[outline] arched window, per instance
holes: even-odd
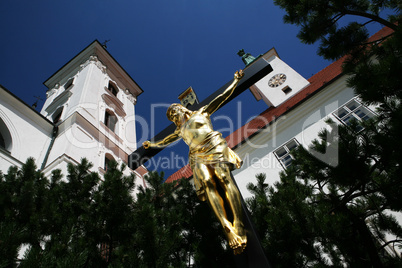
[[[109,81],[108,90],[115,96],[117,96],[118,91],[117,86],[113,83]]]
[[[60,107],[53,113],[52,118],[52,120],[54,124],[58,123],[61,119],[61,118],[63,111],[64,107]]]
[[[6,149],[5,148],[5,142],[3,137],[1,133],[0,134],[0,148]]]
[[[104,170],[107,171],[111,161],[115,161],[114,157],[111,154],[107,153],[105,155],[105,161]]]
[[[10,133],[6,125],[2,119],[0,117],[0,148],[1,148],[9,152],[11,152],[12,146],[12,138]]]
[[[118,121],[116,116],[112,111],[108,110],[106,110],[105,113],[105,119],[104,123],[111,131],[115,132],[116,128],[117,122]]]

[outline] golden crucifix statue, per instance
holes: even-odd
[[[233,92],[244,73],[240,70],[234,74],[234,80],[227,89],[208,104],[196,111],[191,111],[179,104],[172,104],[167,111],[167,116],[170,121],[174,122],[177,127],[175,131],[160,141],[155,142],[145,141],[143,145],[145,149],[152,147],[164,147],[181,138],[189,147],[189,160],[193,173],[194,181],[198,197],[203,201],[207,200],[221,223],[228,240],[229,246],[234,250],[234,254],[239,254],[243,251],[247,244],[247,238],[242,219],[241,197],[238,189],[233,181],[230,173],[233,169],[238,168],[242,165],[242,161],[237,154],[228,147],[226,142],[221,133],[213,130],[210,117],[219,107],[222,103],[226,101]],[[218,190],[218,183],[225,193],[221,195]],[[228,219],[228,213],[233,214],[233,222]],[[232,211],[226,211],[227,208]]]

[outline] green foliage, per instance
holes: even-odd
[[[394,249],[402,249],[402,227],[391,212],[402,213],[402,202],[399,197],[402,190],[402,146],[399,141],[402,134],[402,93],[401,85],[402,61],[401,0],[360,0],[346,1],[340,0],[330,1],[308,0],[275,0],[276,4],[286,10],[285,22],[300,25],[299,39],[308,44],[320,42],[319,54],[328,59],[337,59],[346,55],[343,70],[348,77],[348,84],[366,105],[376,105],[377,118],[361,123],[353,122],[348,126],[340,126],[337,133],[324,129],[308,149],[300,147],[293,152],[294,160],[291,167],[281,174],[280,181],[271,186],[265,184],[262,175],[257,180],[257,184],[248,186],[255,196],[247,202],[258,227],[260,226],[263,242],[272,263],[276,267],[402,267],[401,259]],[[393,30],[391,34],[369,42],[367,25],[374,22],[379,23]],[[323,162],[313,157],[319,153],[325,153],[335,143],[338,147],[338,161],[329,161]],[[386,235],[392,235],[396,239],[390,241]],[[387,18],[382,14],[390,14]]]
[[[135,188],[135,179],[133,175],[127,176],[123,174],[124,166],[118,167],[117,162],[111,162],[102,180],[96,173],[87,171],[93,166],[84,158],[79,165],[68,164],[68,174],[64,180],[60,170],[54,170],[49,180],[37,169],[33,159],[29,159],[20,170],[12,166],[6,174],[0,173],[0,267],[89,267],[233,267],[233,253],[226,246],[225,238],[220,226],[206,203],[198,201],[192,185],[188,180],[182,180],[174,184],[165,184],[162,176],[152,171],[146,179],[147,187]],[[25,250],[24,256],[18,260],[18,254],[21,249]],[[134,190],[138,190],[135,199]]]
[[[138,207],[135,214],[138,229],[135,240],[142,246],[141,261],[148,267],[186,267],[190,266],[197,267],[232,267],[233,259],[231,250],[224,247],[226,242],[220,226],[206,203],[202,203],[198,200],[192,185],[188,180],[183,179],[174,184],[163,183],[163,177],[152,171],[146,179],[147,187],[140,187],[137,202]]]
[[[345,265],[349,267],[402,267],[402,261],[398,255],[385,250],[387,246],[396,249],[402,245],[402,226],[390,212],[402,212],[402,206],[396,200],[402,184],[399,174],[394,174],[394,170],[400,167],[393,159],[378,157],[383,145],[378,143],[378,121],[363,122],[364,131],[356,122],[348,126],[339,126],[337,136],[331,135],[325,130],[320,133],[320,139],[314,141],[309,150],[301,146],[292,152],[295,159],[290,167],[282,173],[280,181],[271,186],[264,183],[265,176],[259,175],[256,184],[247,186],[255,196],[247,201],[257,226],[264,226],[259,230],[263,239],[263,243],[272,264],[276,267],[336,267]],[[310,151],[320,152],[335,140],[325,139],[329,137],[338,138],[339,163],[336,167],[317,159]],[[386,234],[395,236],[396,240],[389,242],[386,238]]]
[[[287,13],[284,17],[284,22],[298,25],[301,28],[298,36],[303,43],[311,44],[320,41],[320,45],[318,54],[327,59],[337,59],[353,51],[361,51],[365,49],[365,44],[368,37],[367,25],[371,23],[377,23],[395,30],[397,27],[395,23],[400,23],[401,17],[401,9],[402,5],[401,1],[389,0],[350,0],[346,1],[342,0],[327,1],[315,0],[275,0],[274,3],[284,9]],[[383,18],[383,11],[386,11],[391,14]]]

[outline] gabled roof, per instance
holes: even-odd
[[[106,65],[109,70],[119,77],[121,81],[124,85],[124,89],[129,89],[131,93],[135,96],[139,95],[144,92],[141,88],[132,78],[113,57],[104,47],[98,40],[95,40],[80,52],[51,76],[43,83],[46,87],[50,88],[60,81],[60,77],[63,77],[79,66],[91,56],[96,55],[101,62]]]
[[[246,141],[259,133],[263,129],[275,122],[275,120],[292,110],[333,82],[342,75],[342,66],[347,56],[345,56],[332,63],[325,68],[308,79],[310,83],[308,86],[279,106],[277,107],[270,107],[248,123],[244,125],[225,138],[230,148],[235,149]],[[192,177],[193,173],[189,165],[188,164],[167,178],[166,182],[172,182],[179,179]],[[385,27],[370,37],[368,41],[372,41],[386,36],[392,33],[391,29]]]

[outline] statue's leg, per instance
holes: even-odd
[[[240,193],[237,187],[233,181],[230,172],[228,165],[224,163],[218,163],[214,168],[215,174],[218,178],[221,185],[225,193],[226,200],[228,203],[233,213],[234,218],[233,223],[234,228],[236,233],[241,237],[243,241],[242,246],[245,247],[247,242],[247,237],[244,229],[244,225],[242,219],[242,215],[241,198]]]
[[[213,170],[206,165],[201,163],[196,163],[193,171],[195,176],[202,181],[208,201],[212,208],[218,219],[221,223],[224,229],[227,236],[230,247],[234,249],[238,248],[242,241],[241,237],[237,235],[231,222],[227,219],[227,215],[224,206],[224,202],[217,189],[217,186],[214,177],[215,175]]]

